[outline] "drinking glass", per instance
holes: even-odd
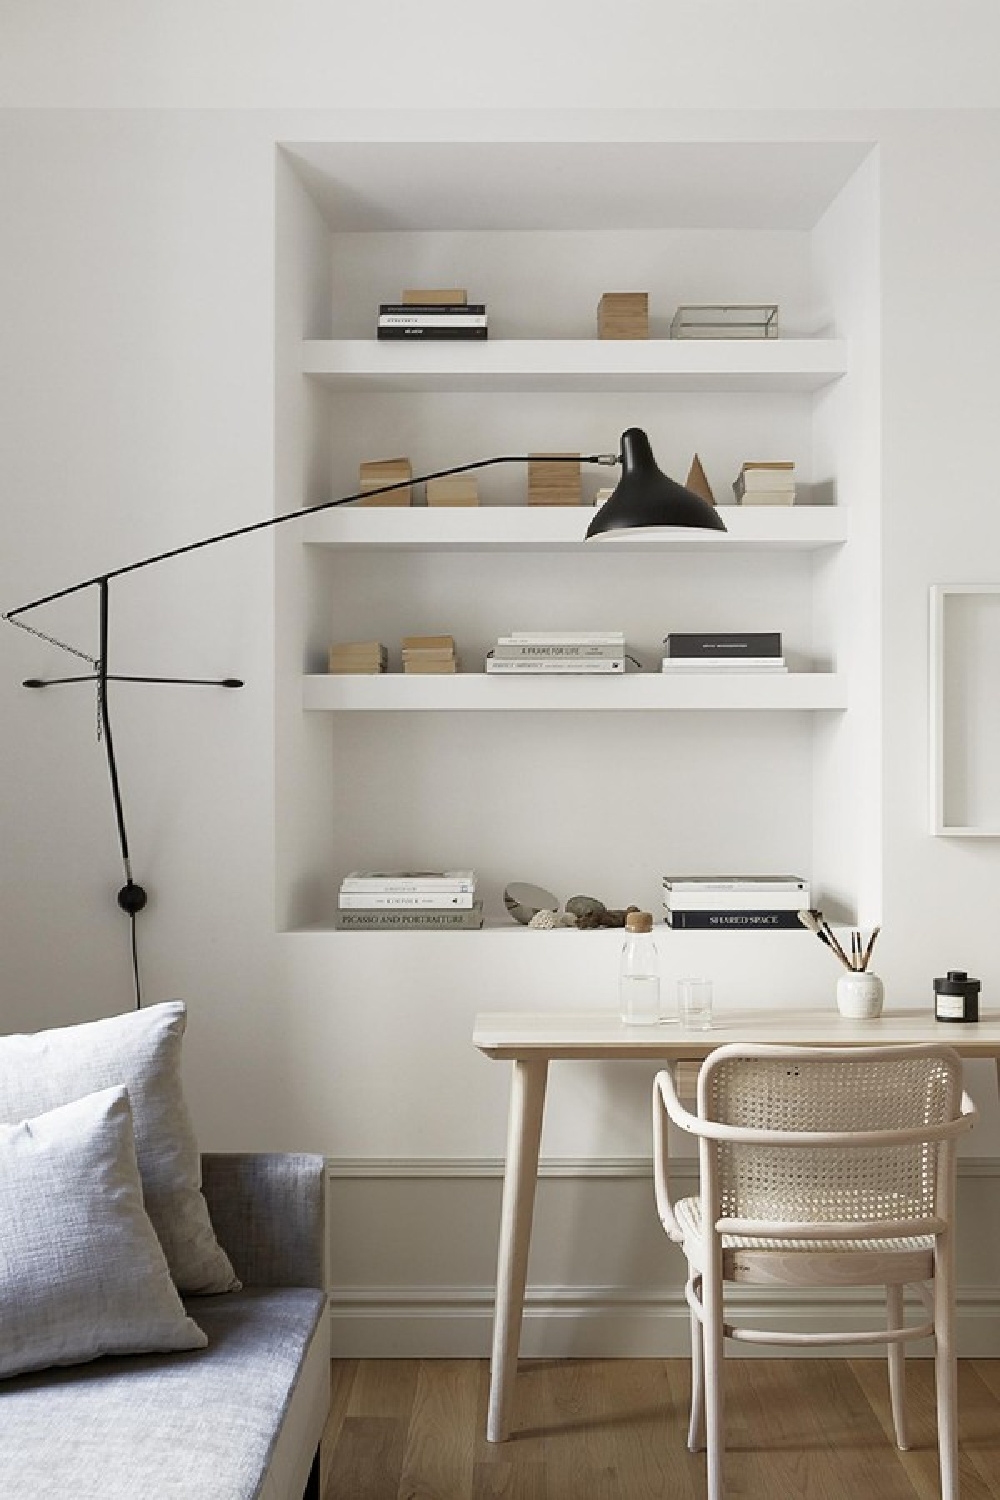
[[[679,1019],[682,1025],[692,1030],[703,1030],[710,1029],[712,1021],[713,987],[711,980],[703,977],[689,977],[678,980],[677,988],[678,1010]]]

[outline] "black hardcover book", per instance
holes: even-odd
[[[425,341],[449,339],[468,340],[485,340],[488,336],[487,326],[451,327],[409,325],[392,327],[378,327],[376,337],[380,340],[421,339]]]
[[[379,304],[379,315],[408,316],[406,317],[427,315],[438,316],[444,315],[459,316],[486,316],[486,304]]]
[[[680,910],[673,908],[664,912],[664,920],[667,926],[676,929],[720,930],[781,929],[805,931],[800,922],[796,910],[773,909],[751,911],[741,910]]]
[[[723,633],[670,633],[664,639],[668,657],[674,658],[737,657],[780,657],[782,653],[781,632],[727,632]]]

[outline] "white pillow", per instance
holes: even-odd
[[[181,1045],[187,1019],[184,1003],[174,1001],[97,1021],[25,1035],[0,1037],[0,1123],[15,1123],[108,1087],[124,1086],[129,1094],[145,1208],[157,1233],[178,1290],[187,1293],[218,1293],[240,1288],[229,1259],[216,1239],[201,1186],[199,1150],[181,1088]]]
[[[144,1209],[128,1098],[125,1088],[107,1089],[18,1124],[0,1126],[0,1376],[6,1377],[55,1365],[75,1364],[104,1355],[205,1348],[208,1339],[185,1311],[152,1224]]]

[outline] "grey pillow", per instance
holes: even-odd
[[[146,1210],[162,1246],[174,1283],[184,1293],[216,1293],[238,1289],[239,1283],[228,1258],[216,1238],[201,1187],[199,1150],[183,1096],[181,1078],[181,1045],[186,1023],[185,1004],[173,1001],[102,1020],[37,1033],[0,1037],[0,1122],[15,1123],[106,1088],[122,1085],[128,1091],[134,1126],[136,1150]]]
[[[206,1335],[185,1312],[152,1224],[144,1210],[128,1096],[123,1087],[98,1092],[19,1124],[0,1127],[0,1377],[91,1360],[102,1355],[205,1348]]]

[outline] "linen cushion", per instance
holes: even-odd
[[[124,1086],[129,1094],[145,1208],[159,1239],[178,1290],[188,1293],[217,1293],[240,1287],[229,1259],[217,1241],[200,1187],[200,1161],[197,1143],[183,1096],[181,1077],[181,1046],[187,1020],[184,1003],[172,1001],[106,1019],[35,1033],[0,1038],[0,1123],[16,1123],[108,1087]]]
[[[15,1125],[0,1125],[0,1377],[90,1360],[102,1355],[205,1348],[207,1337],[186,1312],[172,1280],[163,1251],[143,1205],[128,1095],[123,1087],[104,1090]]]
[[[303,1491],[305,1476],[330,1404],[330,1364],[323,1292],[301,1288],[255,1288],[230,1295],[197,1299],[195,1316],[208,1334],[208,1349],[172,1355],[112,1359],[10,1380],[0,1390],[0,1491],[11,1500],[248,1500],[284,1500]],[[287,1439],[298,1436],[293,1455],[286,1452]]]

